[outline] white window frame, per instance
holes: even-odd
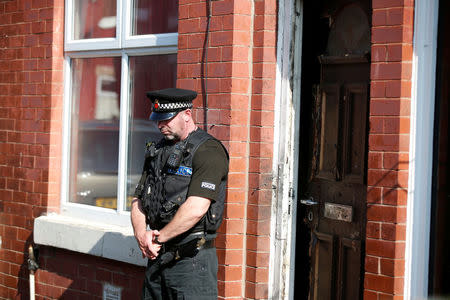
[[[120,226],[130,226],[130,212],[123,209],[127,197],[126,193],[128,149],[129,111],[129,56],[136,56],[177,53],[178,33],[153,34],[134,36],[130,35],[131,21],[131,14],[133,1],[125,1],[117,0],[116,33],[116,38],[102,38],[79,40],[73,40],[73,4],[73,0],[65,0],[66,9],[65,14],[66,25],[65,30],[64,96],[63,119],[62,179],[61,188],[61,214],[67,216]],[[71,60],[77,58],[94,58],[96,57],[121,57],[120,127],[119,132],[119,151],[118,174],[117,209],[111,209],[69,202],[70,178],[71,113],[73,104],[71,98]]]

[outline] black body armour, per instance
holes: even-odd
[[[142,187],[142,203],[144,211],[147,217],[147,222],[152,229],[160,230],[171,221],[179,207],[185,202],[192,174],[192,163],[195,152],[206,140],[216,139],[201,129],[192,132],[185,140],[179,142],[174,145],[170,145],[163,139],[158,144],[150,143],[147,147],[144,172],[147,172],[147,176],[144,186]],[[217,201],[212,201],[207,213],[187,234],[194,232],[198,232],[215,233],[222,221],[226,190],[226,179],[220,182]],[[226,149],[224,149],[228,156]]]

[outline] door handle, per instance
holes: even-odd
[[[315,200],[311,197],[308,199],[302,199],[301,198],[300,203],[304,205],[311,206],[318,205],[318,202],[317,201],[313,201]]]

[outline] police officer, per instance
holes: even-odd
[[[160,141],[147,143],[146,156],[142,176],[136,187],[131,213],[131,219],[135,236],[144,257],[149,257],[143,289],[143,299],[217,299],[217,258],[214,242],[216,231],[222,220],[229,160],[227,151],[219,141],[195,125],[192,115],[192,101],[197,95],[195,91],[173,88],[146,93],[152,103],[152,111],[150,119],[158,123],[158,127],[164,138]]]

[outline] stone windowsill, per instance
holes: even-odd
[[[146,266],[147,260],[142,258],[141,252],[134,237],[133,232],[131,227],[124,227],[107,224],[88,222],[86,220],[54,214],[45,216],[41,216],[35,219],[34,224],[34,242],[37,244],[55,247],[106,258],[141,266]]]

